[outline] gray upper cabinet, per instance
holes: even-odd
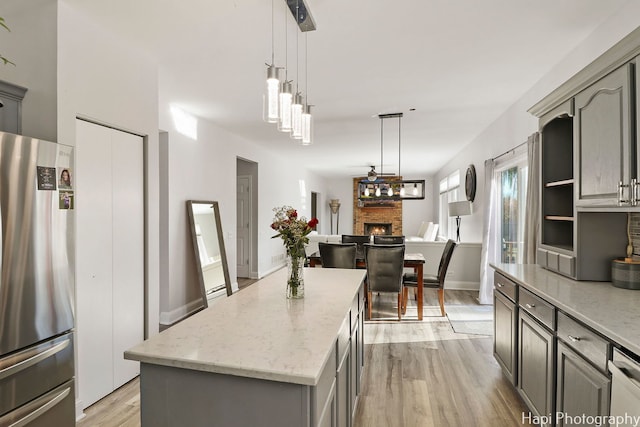
[[[619,198],[623,201],[629,199],[629,185],[636,172],[635,147],[632,114],[635,96],[632,92],[634,77],[634,69],[632,64],[626,64],[596,82],[576,95],[575,100],[575,108],[574,131],[575,141],[577,181],[576,202],[577,206],[618,206]],[[626,191],[619,197],[619,187],[622,183]]]
[[[22,134],[22,101],[27,91],[27,88],[22,87],[0,80],[0,110],[0,131],[18,134]]]

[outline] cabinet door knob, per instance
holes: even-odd
[[[496,283],[496,285],[498,288],[502,288],[503,286],[504,285],[500,283]]]
[[[525,303],[525,307],[529,309],[531,309],[535,307],[535,304],[531,304],[527,303],[526,305]]]
[[[578,342],[582,339],[580,337],[572,336],[573,335],[568,335],[568,338],[573,342]]]

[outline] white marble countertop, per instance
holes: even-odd
[[[306,385],[316,385],[337,338],[338,332],[365,277],[366,270],[323,269],[305,269],[305,298],[298,300],[289,300],[285,298],[286,269],[282,269],[141,343],[125,352],[125,358],[146,363]]]
[[[630,350],[634,353],[640,355],[640,291],[624,289],[615,287],[609,282],[597,282],[575,281],[544,269],[536,265],[496,264],[493,266],[510,278],[554,305],[561,310],[601,333],[612,341]]]

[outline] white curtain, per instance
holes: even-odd
[[[497,204],[497,185],[494,185],[495,162],[492,158],[485,161],[484,176],[484,192],[485,196],[484,205],[483,234],[481,255],[479,300],[480,304],[493,304],[493,270],[489,264],[495,262],[496,252],[498,241],[498,232],[494,228]]]
[[[527,145],[528,155],[527,159],[528,165],[528,173],[526,203],[524,234],[523,263],[528,264],[536,264],[536,251],[538,240],[539,215],[540,209],[539,203],[540,187],[540,133],[536,132],[529,137],[527,141]]]

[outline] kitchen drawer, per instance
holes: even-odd
[[[350,332],[352,332],[355,328],[357,324],[358,320],[359,308],[360,304],[359,299],[360,295],[356,295],[356,296],[352,302],[352,304],[350,312],[351,323]]]
[[[538,296],[523,288],[521,288],[519,292],[519,306],[543,324],[552,330],[555,330],[555,307]]]
[[[547,266],[547,260],[548,252],[546,249],[538,248],[537,251],[537,264],[544,268],[548,267]]]
[[[349,319],[349,315],[347,315],[344,320],[339,331],[337,339],[337,350],[336,354],[337,360],[337,364],[340,364],[340,362],[343,358],[346,351],[350,349],[350,339],[351,331]]]
[[[515,302],[517,301],[517,285],[512,281],[501,274],[497,272],[494,272],[494,284],[495,288],[510,299]]]
[[[568,256],[563,254],[558,254],[558,271],[562,274],[573,277],[575,274],[575,257]]]
[[[549,251],[548,250],[547,257],[547,268],[555,271],[559,271],[559,254],[555,252]]]
[[[603,372],[606,372],[610,349],[610,343],[605,339],[589,329],[585,326],[561,312],[558,312],[557,327],[557,337],[563,341],[599,369]]]

